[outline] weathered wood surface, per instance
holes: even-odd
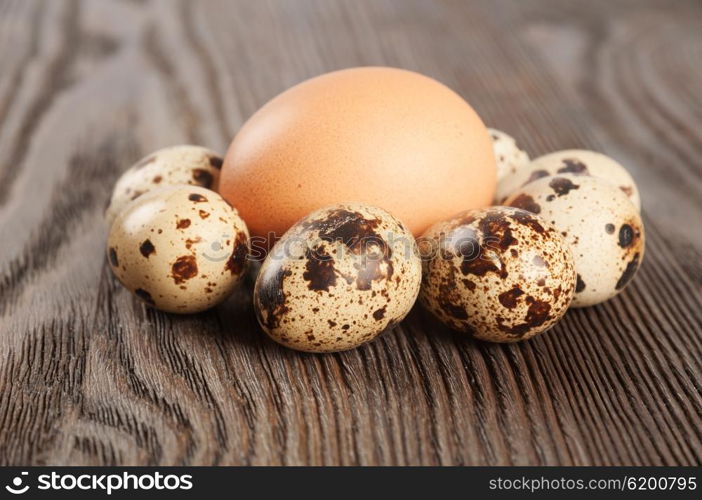
[[[699,2],[425,1],[88,1],[0,0],[0,464],[699,464],[702,459],[702,153],[702,6]],[[115,177],[141,155],[165,145],[193,141],[222,151],[245,118],[270,97],[302,79],[333,69],[358,65],[392,65],[418,70],[442,80],[467,98],[489,123],[512,133],[535,155],[559,148],[583,146],[609,152],[630,167],[642,190],[649,243],[645,262],[635,283],[623,295],[601,306],[572,312],[550,333],[520,346],[487,345],[455,336],[417,306],[405,322],[370,345],[342,354],[315,356],[285,350],[265,338],[256,326],[249,299],[251,283],[222,307],[198,316],[178,317],[147,310],[116,284],[105,262],[102,211]]]

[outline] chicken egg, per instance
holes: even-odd
[[[432,223],[465,209],[489,205],[493,199],[496,182],[496,169],[492,145],[486,127],[473,109],[461,96],[432,78],[402,69],[375,67],[362,67],[332,72],[300,83],[269,101],[242,126],[226,154],[220,182],[220,193],[237,207],[249,226],[252,236],[264,237],[271,241],[282,234],[299,219],[319,208],[351,200],[383,207],[404,222],[415,235],[419,235]]]

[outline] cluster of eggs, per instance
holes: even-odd
[[[568,308],[591,306],[612,298],[630,282],[641,264],[644,252],[644,227],[639,213],[640,201],[638,190],[631,176],[618,162],[602,154],[586,150],[566,150],[551,153],[532,160],[510,135],[495,129],[488,129],[492,139],[497,168],[497,187],[493,206],[487,209],[467,211],[433,226],[420,240],[420,244],[431,257],[425,260],[421,302],[448,326],[487,341],[513,342],[527,339],[550,328],[563,316]]]
[[[644,235],[640,217],[638,192],[629,174],[613,160],[593,152],[573,150],[554,153],[532,161],[506,133],[486,128],[472,108],[452,90],[425,76],[390,68],[357,68],[323,75],[291,88],[265,105],[239,131],[225,157],[200,146],[176,146],[156,151],[133,165],[117,182],[105,216],[110,226],[107,247],[108,261],[117,279],[138,298],[156,309],[177,313],[197,313],[219,304],[231,294],[254,256],[265,257],[256,277],[252,300],[259,325],[276,342],[301,351],[332,352],[358,347],[404,319],[417,299],[444,324],[483,340],[506,343],[527,339],[552,327],[571,306],[588,306],[612,297],[631,280],[643,258]]]

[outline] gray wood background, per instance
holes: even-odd
[[[702,3],[691,1],[539,1],[309,0],[250,1],[0,0],[0,464],[700,464],[702,456],[702,33]],[[348,353],[318,356],[285,350],[266,339],[256,325],[250,302],[251,280],[227,304],[207,313],[183,318],[146,309],[115,283],[105,262],[102,211],[116,176],[139,157],[159,147],[188,141],[223,151],[242,122],[270,97],[303,79],[329,70],[358,65],[391,65],[417,70],[442,80],[468,99],[489,124],[513,133],[533,155],[568,147],[587,147],[610,153],[630,168],[642,191],[648,239],[647,255],[636,282],[619,297],[596,308],[573,311],[550,333],[518,346],[488,345],[454,335],[417,306],[406,321],[371,344]]]

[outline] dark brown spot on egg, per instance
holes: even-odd
[[[213,175],[209,171],[202,169],[194,169],[192,172],[192,177],[196,184],[206,188],[210,188],[213,183]]]
[[[394,271],[391,259],[392,251],[385,241],[376,231],[382,220],[377,219],[368,219],[358,212],[342,209],[336,209],[331,211],[322,219],[304,222],[302,227],[312,230],[317,230],[320,238],[329,243],[340,242],[356,255],[361,255],[361,262],[354,265],[357,269],[356,282],[358,290],[370,290],[372,281],[382,279],[390,280]]]
[[[318,245],[311,249],[307,249],[305,253],[306,262],[303,277],[308,283],[308,289],[318,291],[329,291],[329,288],[336,285],[337,277],[334,266],[334,259],[326,251],[323,246]]]
[[[517,243],[517,241],[513,236],[511,229],[510,222],[507,217],[500,213],[489,213],[480,220],[478,225],[483,234],[484,245],[487,243],[491,248],[495,246],[504,252],[509,246]]]
[[[332,320],[328,319],[327,322],[330,328],[337,326],[337,323]]]
[[[190,226],[191,224],[191,220],[189,219],[181,219],[177,221],[176,226],[177,229],[184,229]]]
[[[162,176],[158,175],[154,177],[152,181],[155,184],[159,184],[162,180]]]
[[[484,276],[489,272],[494,272],[500,275],[501,279],[507,277],[507,272],[503,264],[500,259],[493,255],[495,259],[493,259],[486,255],[483,248],[479,247],[480,250],[475,258],[464,257],[460,265],[460,269],[463,275],[473,274],[471,275]]]
[[[532,196],[522,193],[510,202],[510,206],[522,209],[536,214],[540,213],[541,209],[540,205],[534,200]]]
[[[148,239],[144,241],[141,244],[139,248],[140,252],[145,258],[149,258],[151,254],[155,253],[155,248],[151,241]]]
[[[631,280],[635,274],[639,266],[640,254],[636,253],[631,261],[627,265],[623,273],[619,279],[615,287],[616,290],[620,290],[624,288]]]
[[[582,278],[580,274],[576,274],[576,283],[575,292],[578,293],[582,292],[586,287],[586,285]]]
[[[540,220],[529,213],[518,211],[510,213],[510,217],[521,225],[526,226],[530,228],[537,233],[542,234],[546,231],[539,221]]]
[[[144,194],[144,191],[140,190],[136,190],[132,195],[130,199],[133,200],[137,199],[139,197],[143,194]]]
[[[565,166],[558,169],[556,173],[569,173],[579,175],[588,175],[588,170],[586,165],[580,161],[576,159],[562,159],[563,163]]]
[[[579,189],[579,185],[574,184],[570,179],[563,177],[554,177],[549,183],[549,185],[554,191],[556,195],[560,197],[568,194],[572,190]]]
[[[445,299],[440,296],[438,301],[439,305],[444,312],[449,316],[456,319],[461,320],[467,320],[468,316],[467,312],[464,308]]]
[[[195,202],[195,203],[206,202],[208,201],[206,197],[198,193],[191,193],[188,197],[189,200]]]
[[[512,309],[517,306],[518,300],[524,293],[518,286],[514,286],[513,288],[505,292],[501,293],[498,297],[498,299],[503,306],[509,309]]]
[[[320,239],[329,242],[341,242],[352,251],[358,255],[373,245],[379,246],[383,252],[390,251],[386,243],[375,230],[381,221],[377,219],[366,219],[362,214],[344,209],[337,209],[332,211],[323,219],[306,223],[306,228],[318,230]]]
[[[221,157],[215,156],[210,156],[209,159],[209,164],[213,167],[220,170],[223,164],[223,160]]]
[[[500,272],[501,268],[496,265],[494,261],[484,255],[483,248],[479,245],[476,250],[472,255],[464,256],[459,268],[464,276],[470,274],[478,276],[484,276],[489,272]]]
[[[549,313],[550,313],[551,305],[544,301],[534,300],[529,306],[525,320],[529,324],[533,327],[541,326],[544,323],[550,318]]]
[[[605,231],[609,234],[613,234],[615,230],[615,225],[610,223],[609,223],[605,225]]]
[[[524,186],[532,182],[541,178],[549,176],[549,172],[545,170],[541,169],[533,171],[527,180],[522,186]]]
[[[535,299],[529,295],[526,300],[529,304],[526,316],[523,323],[509,327],[502,324],[498,325],[501,330],[515,336],[521,337],[533,329],[542,325],[551,318],[549,315],[551,307],[549,303]]]
[[[631,245],[635,238],[635,232],[631,225],[627,224],[623,224],[620,228],[618,236],[618,243],[620,247],[625,248]]]
[[[198,212],[201,219],[205,219],[210,216],[209,212],[208,212],[204,210],[199,210],[199,212]]]
[[[280,267],[259,277],[257,284],[257,296],[255,302],[256,313],[260,323],[268,329],[273,329],[278,327],[282,318],[289,310],[286,304],[287,297],[284,290],[284,282],[286,278],[293,274],[291,270]]]
[[[633,194],[633,187],[631,186],[619,186],[620,190],[624,192],[627,196],[631,197]]]
[[[373,312],[373,316],[376,321],[379,321],[383,319],[385,315],[387,306],[383,306],[383,307]]]
[[[196,237],[192,239],[189,238],[185,240],[185,246],[188,250],[192,248],[193,244],[197,243],[201,241],[201,239],[200,237]]]
[[[155,302],[149,292],[141,288],[139,288],[135,290],[135,295],[136,295],[142,300],[147,303],[151,305],[155,305]]]
[[[236,236],[233,250],[225,265],[226,270],[230,271],[231,275],[238,275],[242,273],[245,267],[249,249],[246,235],[243,231],[239,231]]]
[[[172,274],[175,284],[181,284],[185,281],[197,276],[198,272],[197,262],[195,257],[191,255],[177,257],[179,258],[172,264]]]
[[[471,291],[475,290],[476,286],[476,285],[473,281],[466,279],[462,279],[461,281],[464,286]]]
[[[114,247],[110,247],[108,252],[109,256],[109,260],[112,266],[115,267],[119,267],[119,264],[117,252],[115,248]]]

